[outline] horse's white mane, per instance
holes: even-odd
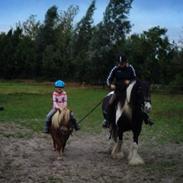
[[[133,88],[136,83],[136,81],[132,81],[134,82],[130,83],[126,90],[126,97],[125,102],[123,106],[120,106],[122,105],[118,102],[117,106],[116,115],[116,125],[118,121],[123,112],[127,112],[126,113],[129,117],[130,119],[131,117],[131,109],[129,105],[131,97],[131,93]]]
[[[131,82],[127,88],[126,93],[126,99],[128,103],[130,103],[131,95],[132,90],[135,84],[136,84],[136,80],[135,79],[132,83]]]

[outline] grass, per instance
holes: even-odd
[[[152,102],[153,109],[151,115],[154,121],[155,121],[155,125],[151,128],[145,128],[146,132],[145,133],[147,138],[153,138],[160,143],[163,143],[168,141],[171,142],[175,143],[179,143],[183,142],[183,95],[172,95],[154,94],[152,98]]]
[[[49,85],[41,83],[29,83],[15,82],[17,83],[12,82],[8,83],[9,82],[0,82],[0,104],[6,109],[0,113],[0,122],[9,123],[11,122],[19,124],[32,129],[36,131],[42,131],[46,114],[48,113],[51,108],[51,95],[53,88],[51,84]],[[77,119],[79,120],[89,112],[98,102],[104,95],[106,91],[99,89],[79,88],[69,87],[66,90],[68,94],[69,108],[74,112]],[[88,131],[93,132],[91,131],[99,132],[101,124],[102,118],[101,110],[99,106],[99,108],[83,121],[81,122],[81,126],[84,131]]]
[[[0,112],[0,123],[15,123],[34,130],[34,131],[41,132],[43,128],[44,122],[45,117],[51,107],[51,94],[53,90],[52,84],[44,83],[28,82],[30,83],[11,81],[13,82],[1,81],[0,84],[0,105],[4,106],[5,110]],[[151,115],[156,124],[151,127],[144,125],[143,132],[142,130],[143,135],[147,140],[154,137],[154,140],[161,143],[170,142],[180,143],[183,142],[183,95],[173,95],[153,94],[152,97],[153,109]],[[71,87],[65,87],[68,94],[69,108],[74,112],[77,119],[79,120],[89,112],[102,98],[107,92],[107,91],[103,89]],[[102,129],[101,126],[103,118],[101,112],[101,108],[100,106],[81,123],[81,130],[91,133],[100,133]]]

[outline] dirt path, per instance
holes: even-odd
[[[159,182],[168,183],[183,183],[183,144],[172,144],[162,145],[142,143],[139,152],[144,159],[146,164],[142,166],[137,166],[133,167],[129,166],[126,159],[115,160],[111,158],[108,150],[109,146],[104,133],[97,135],[85,134],[81,132],[74,134],[70,139],[65,152],[65,156],[63,160],[57,160],[57,153],[52,150],[52,144],[51,137],[47,135],[33,133],[32,131],[12,125],[4,125],[0,124],[0,182],[3,183],[58,183],[62,182],[67,183],[112,183],[140,183],[144,182],[149,183],[153,182],[155,183]]]

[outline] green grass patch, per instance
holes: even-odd
[[[46,115],[51,108],[51,94],[54,88],[51,84],[31,82],[32,83],[16,82],[7,82],[3,81],[5,82],[0,82],[0,105],[4,106],[5,110],[0,112],[0,123],[8,123],[12,122],[34,130],[34,131],[41,132],[43,128]],[[152,94],[152,104],[153,108],[151,116],[155,123],[152,127],[144,125],[142,133],[142,138],[149,140],[149,139],[153,139],[157,142],[164,143],[168,142],[181,143],[183,142],[183,95],[172,95]],[[78,121],[89,112],[103,97],[107,92],[106,90],[102,89],[91,88],[87,88],[65,87],[68,94],[69,107],[74,113]],[[95,133],[100,133],[102,129],[101,125],[102,125],[103,118],[101,108],[100,106],[81,123],[81,130],[86,132]]]
[[[154,94],[152,97],[152,103],[153,109],[151,115],[151,116],[155,123],[151,128],[149,126],[145,126],[143,130],[144,133],[146,138],[149,139],[154,138],[156,142],[162,143],[167,142],[167,141],[175,143],[179,143],[183,142],[183,95],[166,95]]]
[[[48,179],[48,183],[63,183],[63,180],[61,178],[50,176]]]
[[[11,138],[9,137],[15,138],[19,138],[28,139],[32,138],[33,134],[34,133],[28,132],[29,133],[25,132],[12,132],[14,133],[7,132],[9,133],[5,132],[7,133],[1,132],[0,133],[0,137],[4,137]]]

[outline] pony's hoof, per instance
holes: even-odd
[[[112,159],[123,159],[124,157],[124,153],[123,152],[119,152],[121,153],[111,154]]]
[[[117,155],[115,154],[111,154],[112,159],[117,159]]]

